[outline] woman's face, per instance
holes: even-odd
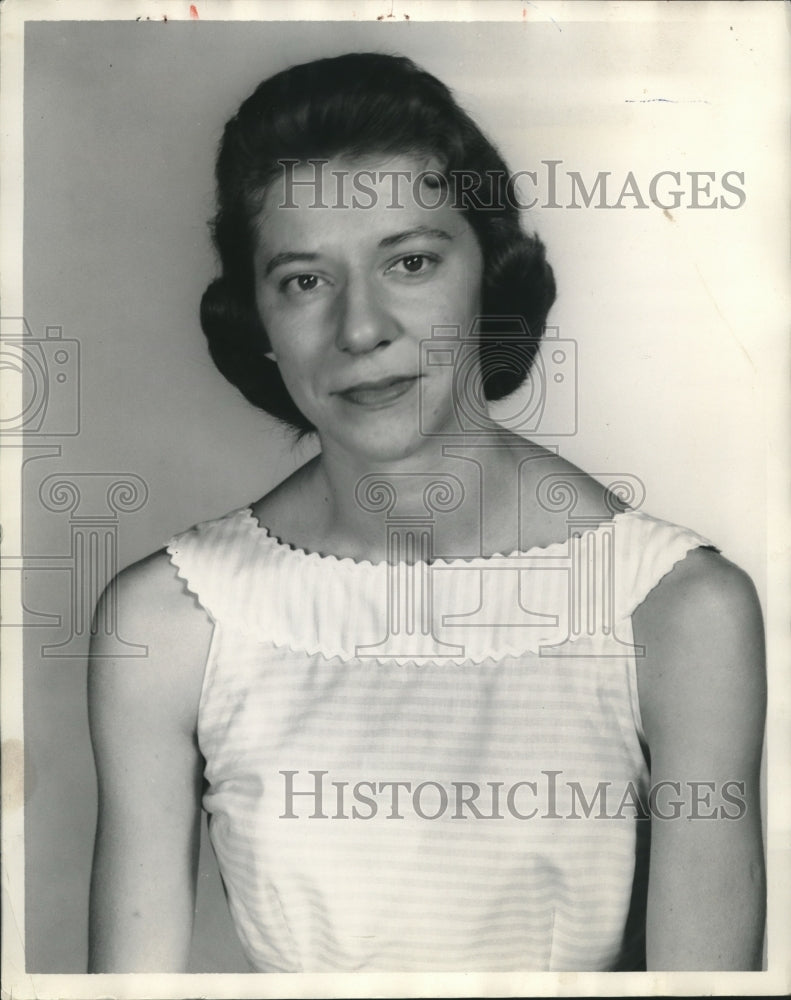
[[[413,156],[369,161],[331,160],[315,173],[313,165],[299,165],[288,178],[276,180],[269,189],[259,220],[255,259],[257,307],[285,383],[293,399],[318,430],[325,450],[331,443],[368,460],[396,460],[412,454],[438,433],[455,430],[453,363],[423,365],[420,345],[431,337],[433,326],[457,328],[464,339],[480,309],[482,257],[476,236],[462,214],[448,204],[430,207],[441,200],[441,191],[424,183],[415,190],[412,182],[428,165]]]

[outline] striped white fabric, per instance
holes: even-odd
[[[643,753],[630,614],[653,587],[692,547],[711,544],[691,531],[632,511],[543,549],[483,559],[388,565],[309,555],[273,539],[245,507],[172,538],[168,548],[178,572],[215,623],[200,705],[198,740],[206,760],[204,805],[236,928],[253,968],[259,971],[608,970],[641,966],[649,820],[643,818],[649,778]]]

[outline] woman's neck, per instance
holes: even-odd
[[[519,464],[531,454],[547,454],[541,448],[508,433],[489,437],[436,443],[397,461],[370,462],[323,441],[323,450],[306,470],[305,497],[310,496],[313,548],[355,558],[381,561],[389,558],[388,539],[393,531],[431,525],[432,556],[445,558],[474,556],[514,550],[518,545]]]

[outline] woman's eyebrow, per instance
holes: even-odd
[[[453,238],[451,234],[444,230],[421,225],[411,229],[384,237],[379,242],[379,248],[391,247],[416,237],[425,237],[451,241]],[[296,262],[314,262],[319,259],[320,255],[313,252],[307,252],[284,251],[275,255],[267,262],[264,273],[267,277],[279,266]]]
[[[277,254],[268,261],[265,268],[265,276],[269,276],[273,270],[282,265],[297,262],[312,262],[317,260],[320,255],[310,252],[299,252],[285,251]]]
[[[379,247],[388,247],[393,246],[408,240],[417,236],[428,237],[451,241],[453,238],[451,234],[444,230],[425,226],[419,226],[412,229],[382,238],[379,243]]]

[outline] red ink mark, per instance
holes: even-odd
[[[522,18],[525,19],[526,19],[527,15],[527,11],[526,8],[523,8],[522,11]]]
[[[194,4],[190,4],[189,10],[189,14],[191,19],[199,19],[198,10]]]

